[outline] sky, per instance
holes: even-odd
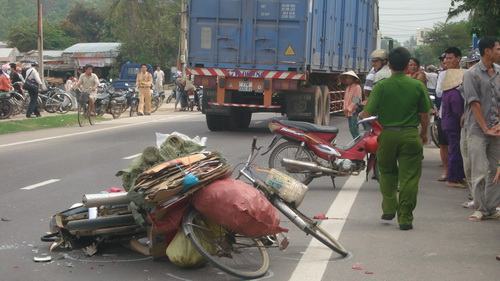
[[[450,7],[451,0],[379,0],[380,30],[382,36],[386,36],[394,38],[402,43],[411,37],[416,35],[416,28],[432,28],[437,22],[445,22],[447,18],[447,13]],[[454,19],[450,21],[462,20],[467,18],[466,13]]]

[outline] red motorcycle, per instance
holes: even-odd
[[[319,126],[305,122],[282,120],[274,120],[269,123],[269,129],[276,135],[263,155],[271,151],[268,166],[286,173],[307,185],[315,178],[326,176],[330,176],[335,189],[335,177],[340,176],[358,175],[366,169],[366,177],[375,166],[375,154],[378,146],[377,139],[383,129],[375,116],[358,121],[358,124],[370,124],[369,129],[345,146],[336,145],[336,139],[339,129],[331,126]],[[282,138],[286,141],[277,145]]]

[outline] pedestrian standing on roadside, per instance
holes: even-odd
[[[84,73],[81,74],[77,83],[75,84],[75,88],[79,88],[83,93],[89,93],[89,111],[93,114],[95,114],[95,100],[97,95],[98,89],[100,82],[98,77],[93,71],[93,65],[87,64],[84,68]]]
[[[154,83],[156,91],[159,93],[163,92],[163,86],[165,75],[163,71],[159,65],[157,66],[153,76],[154,80]]]
[[[435,95],[436,91],[437,81],[438,76],[437,72],[437,68],[433,65],[429,65],[426,69],[427,71],[425,72],[426,78],[426,83],[427,89],[429,93]]]
[[[438,133],[438,140],[443,171],[441,175],[438,179],[438,181],[446,182],[448,177],[448,165],[449,161],[448,148],[449,143],[446,135],[442,128],[442,102],[443,94],[442,85],[446,75],[448,69],[460,69],[460,60],[462,55],[460,50],[455,47],[448,47],[440,57],[442,60],[441,66],[443,70],[439,73],[436,88],[436,105],[438,109],[438,117],[436,121],[437,125]]]
[[[38,95],[39,89],[46,90],[46,86],[42,81],[38,72],[35,67],[39,66],[37,62],[33,62],[30,66],[26,71],[25,82],[25,88],[28,92],[30,97],[30,101],[26,115],[27,118],[31,118],[33,113],[37,117],[41,117],[41,115],[38,106]]]
[[[12,86],[10,78],[8,74],[8,72],[10,69],[10,68],[9,64],[5,64],[1,66],[0,81],[0,92],[8,92],[12,90]]]
[[[407,70],[407,75],[412,78],[419,80],[426,85],[427,83],[427,79],[425,74],[421,69],[419,60],[413,57],[411,57],[409,62]]]
[[[340,74],[340,79],[341,83],[347,86],[345,91],[343,107],[343,111],[348,120],[349,128],[351,134],[354,140],[359,136],[358,119],[358,108],[361,102],[362,92],[360,84],[360,80],[357,74],[353,71],[348,71]]]
[[[371,116],[377,116],[384,129],[378,139],[379,145],[377,153],[377,162],[379,169],[379,180],[381,192],[383,197],[382,206],[383,213],[381,219],[386,220],[391,220],[397,215],[400,230],[409,230],[413,228],[413,211],[416,206],[418,187],[422,169],[423,149],[423,143],[427,143],[427,132],[429,117],[430,103],[426,88],[421,82],[406,76],[404,72],[410,59],[410,54],[407,49],[400,47],[393,50],[389,55],[389,65],[392,71],[392,76],[379,82],[374,88],[361,115],[364,118]],[[417,128],[421,125],[420,134]]]
[[[138,115],[142,116],[143,115],[150,115],[151,109],[151,89],[153,81],[152,75],[147,71],[147,64],[142,64],[139,72],[136,79],[136,86],[139,91],[139,96]]]
[[[76,82],[76,80],[74,76],[70,75],[67,79],[67,80],[64,86],[65,90],[65,91],[69,93],[73,88]]]
[[[461,188],[465,188],[464,179],[465,179],[463,159],[460,151],[461,125],[461,121],[464,110],[464,100],[461,92],[463,91],[462,87],[464,70],[460,69],[448,69],[444,80],[441,86],[443,91],[442,102],[442,116],[441,123],[442,129],[447,138],[448,146],[448,163],[447,180],[446,185],[450,187]]]
[[[19,65],[15,63],[11,63],[10,66],[11,70],[10,77],[11,82],[15,91],[24,96],[24,92],[22,88],[22,84],[24,83],[24,79],[20,72],[21,72],[21,70],[20,65]]]
[[[391,76],[391,71],[387,63],[388,63],[387,56],[387,52],[383,49],[377,49],[372,52],[370,56],[371,60],[372,68],[366,78],[364,86],[364,98],[367,99],[376,83]],[[366,102],[363,103],[366,104]]]
[[[484,37],[479,42],[479,48],[481,60],[464,74],[464,91],[467,108],[465,115],[465,123],[471,172],[471,184],[475,210],[468,218],[472,221],[480,221],[486,219],[500,219],[500,212],[496,210],[500,203],[500,184],[494,181],[500,158],[500,118],[499,114],[500,100],[500,65],[496,64],[500,62],[500,40],[492,37]]]

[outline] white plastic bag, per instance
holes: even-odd
[[[195,142],[197,144],[201,146],[206,147],[207,138],[205,137],[201,137],[197,136],[193,138],[191,138],[188,136],[184,134],[178,132],[174,132],[170,134],[165,134],[157,132],[156,133],[156,144],[158,148],[161,148],[161,146],[169,136],[174,135],[184,140],[189,141]]]

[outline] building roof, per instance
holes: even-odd
[[[44,58],[61,58],[64,51],[62,50],[44,50],[43,52]],[[38,56],[38,50],[32,50],[26,53],[25,52],[25,56],[30,56],[30,57],[34,56]]]
[[[6,58],[12,55],[16,56],[19,55],[19,50],[18,52],[17,48],[0,48],[0,57],[2,58]],[[14,51],[14,55],[13,53]]]
[[[97,43],[78,43],[74,45],[69,47],[62,52],[65,53],[98,53],[115,52],[119,52],[119,49],[121,45],[121,43],[111,42],[99,42]]]

